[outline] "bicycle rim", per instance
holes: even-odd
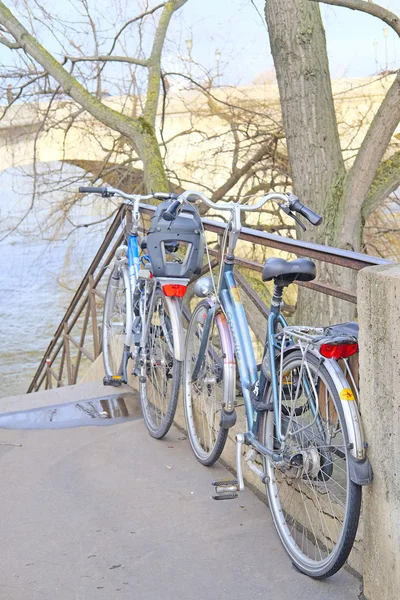
[[[106,376],[118,376],[122,374],[123,363],[124,347],[127,341],[127,331],[130,331],[131,324],[130,310],[129,281],[128,275],[125,268],[114,268],[110,276],[106,292],[104,303],[102,330],[102,337],[103,359]]]
[[[228,431],[220,428],[220,422],[224,399],[224,388],[228,374],[225,369],[223,348],[219,321],[219,315],[214,320],[207,347],[204,354],[204,360],[197,379],[192,382],[192,376],[199,354],[205,321],[210,307],[207,302],[200,302],[194,311],[187,331],[184,366],[184,408],[189,440],[195,456],[202,464],[209,466],[215,463],[219,458],[223,450],[226,440]]]
[[[284,454],[292,461],[280,467],[266,459],[264,465],[268,480],[266,485],[269,504],[278,533],[295,566],[304,573],[315,578],[324,578],[332,575],[342,567],[353,546],[359,518],[361,498],[361,488],[350,480],[348,464],[349,451],[347,431],[338,391],[325,367],[313,355],[307,355],[307,366],[302,364],[302,353],[298,351],[288,355],[283,364],[282,391],[282,429],[286,436]],[[271,449],[280,447],[276,437],[277,426],[275,413],[271,411],[265,415],[261,425],[264,444]],[[273,393],[269,390],[269,402]]]
[[[173,335],[167,306],[162,292],[158,289],[155,293],[153,307],[148,317],[148,330],[145,350],[142,355],[140,393],[143,414],[146,425],[152,437],[161,438],[166,434],[171,426],[175,413],[180,385],[182,363],[174,358],[173,347]]]

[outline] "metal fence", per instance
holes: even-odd
[[[62,319],[44,355],[29,387],[28,393],[77,383],[80,377],[101,353],[101,320],[105,282],[104,275],[114,256],[116,249],[123,241],[124,235],[120,227],[126,206],[121,206],[112,223],[102,243]],[[369,266],[388,263],[389,261],[363,254],[297,240],[244,227],[241,232],[240,239],[256,247],[275,249],[299,256],[305,256],[320,261],[356,270]],[[264,319],[268,316],[268,309],[264,301],[242,273],[238,269],[236,275],[237,281],[247,298]],[[318,281],[299,284],[319,292],[356,304],[357,300],[356,294],[350,290],[340,289]],[[217,267],[221,260],[219,249],[227,224],[203,217],[204,229],[217,235],[219,242],[209,253],[213,256],[212,267]],[[236,265],[260,273],[263,268],[263,264],[236,256]],[[151,215],[155,212],[155,207],[142,204],[143,230],[146,231]],[[187,305],[184,309],[185,318],[190,317]],[[208,265],[203,268],[202,274],[208,270]]]

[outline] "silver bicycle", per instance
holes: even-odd
[[[202,259],[202,243],[198,231],[200,219],[197,212],[192,210],[183,220],[176,217],[175,211],[182,205],[177,201],[178,194],[154,193],[147,195],[131,195],[110,187],[80,187],[80,192],[101,194],[103,198],[122,197],[127,208],[124,228],[125,242],[116,251],[105,295],[102,330],[102,346],[105,375],[104,384],[117,386],[128,381],[128,361],[132,359],[132,374],[139,377],[139,390],[144,419],[151,436],[161,439],[168,431],[174,419],[180,387],[183,356],[183,332],[181,318],[181,300],[191,276]],[[140,216],[138,203],[155,198],[163,201],[156,209],[147,238],[141,239],[139,235]],[[186,243],[186,252],[182,250]]]

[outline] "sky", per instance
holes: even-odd
[[[162,65],[164,72],[186,72],[199,81],[203,77],[195,62],[214,74],[214,85],[249,85],[259,74],[273,69],[273,65],[264,13],[265,0],[189,0],[172,18],[163,54]],[[379,19],[357,11],[320,4],[326,32],[329,59],[332,78],[372,76],[383,70],[400,68],[400,43],[397,34]],[[107,53],[110,46],[110,39],[125,21],[142,12],[144,5],[155,6],[158,0],[87,0],[92,15],[96,21],[103,41],[100,52]],[[89,55],[94,54],[93,38],[87,19],[82,16],[82,0],[68,0],[54,4],[54,0],[41,0],[40,4],[53,15],[58,14],[63,21],[74,26],[73,32],[75,48],[68,47],[68,53],[76,55],[82,46]],[[52,52],[59,52],[60,60],[66,51],[62,47],[63,36],[57,34],[57,30],[43,22],[40,26],[35,22],[42,43]],[[110,63],[105,68],[110,93],[116,94],[121,87],[120,83],[130,79],[126,64]],[[131,25],[125,30],[123,42],[129,54],[135,57],[139,46],[139,36],[137,25]],[[160,14],[158,10],[153,17],[148,17],[145,23],[144,48],[148,54],[153,37],[154,25]],[[12,63],[12,52],[3,46],[0,49],[0,63],[7,65]],[[400,14],[400,0],[381,1],[381,5]],[[11,9],[16,5],[24,12],[24,5],[15,0],[5,0]],[[186,42],[192,39],[191,61],[188,60],[188,50]],[[139,66],[138,82],[145,81],[144,73]],[[28,5],[40,15],[37,3]],[[121,53],[121,48],[117,47],[114,53]]]
[[[194,0],[190,0],[182,9],[180,18],[175,20],[171,29],[180,37],[181,47],[185,48],[184,39],[193,38],[192,56],[194,61],[208,64],[216,69],[216,49],[221,52],[220,67],[219,71],[223,72],[222,83],[229,84],[249,84],[257,74],[274,67],[269,45],[268,34],[264,19],[264,0]],[[385,68],[394,69],[400,67],[400,43],[395,32],[388,28],[388,37],[384,37],[384,23],[376,18],[356,11],[320,4],[326,32],[331,72],[333,78],[370,76]],[[400,0],[389,1],[380,4],[395,12],[400,13]]]

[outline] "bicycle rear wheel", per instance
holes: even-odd
[[[268,479],[266,486],[272,516],[279,535],[295,566],[304,573],[317,579],[331,576],[343,566],[353,546],[359,519],[361,499],[361,487],[350,480],[349,467],[349,446],[347,430],[338,390],[324,365],[315,356],[308,354],[304,365],[301,351],[295,351],[284,358],[282,374],[282,407],[281,412],[282,432],[286,437],[284,448],[285,462],[281,466],[265,459],[264,468]],[[260,433],[262,441],[268,448],[277,450],[279,446],[276,434],[279,419],[273,410],[263,416]],[[267,403],[272,401],[272,389],[267,390]]]
[[[121,377],[123,372],[124,349],[130,345],[130,334],[132,327],[131,305],[129,277],[127,270],[124,266],[120,267],[115,266],[110,276],[105,295],[102,328],[102,339],[103,361],[106,377],[109,379]]]
[[[193,451],[198,461],[207,467],[214,464],[220,457],[226,442],[228,430],[221,427],[220,423],[224,400],[225,387],[229,385],[229,379],[232,375],[224,360],[224,352],[222,336],[222,329],[227,324],[221,321],[226,318],[221,314],[215,316],[207,346],[204,352],[204,359],[199,373],[196,379],[192,381],[194,369],[196,365],[200,350],[200,346],[203,338],[204,326],[210,307],[209,302],[201,301],[194,310],[187,330],[184,367],[184,408],[189,440]]]
[[[141,361],[140,396],[144,419],[150,434],[154,437],[159,439],[166,435],[172,424],[175,414],[179,393],[182,367],[182,363],[174,358],[174,351],[173,336],[170,317],[164,295],[161,290],[157,289],[148,316],[148,330],[146,344]]]

